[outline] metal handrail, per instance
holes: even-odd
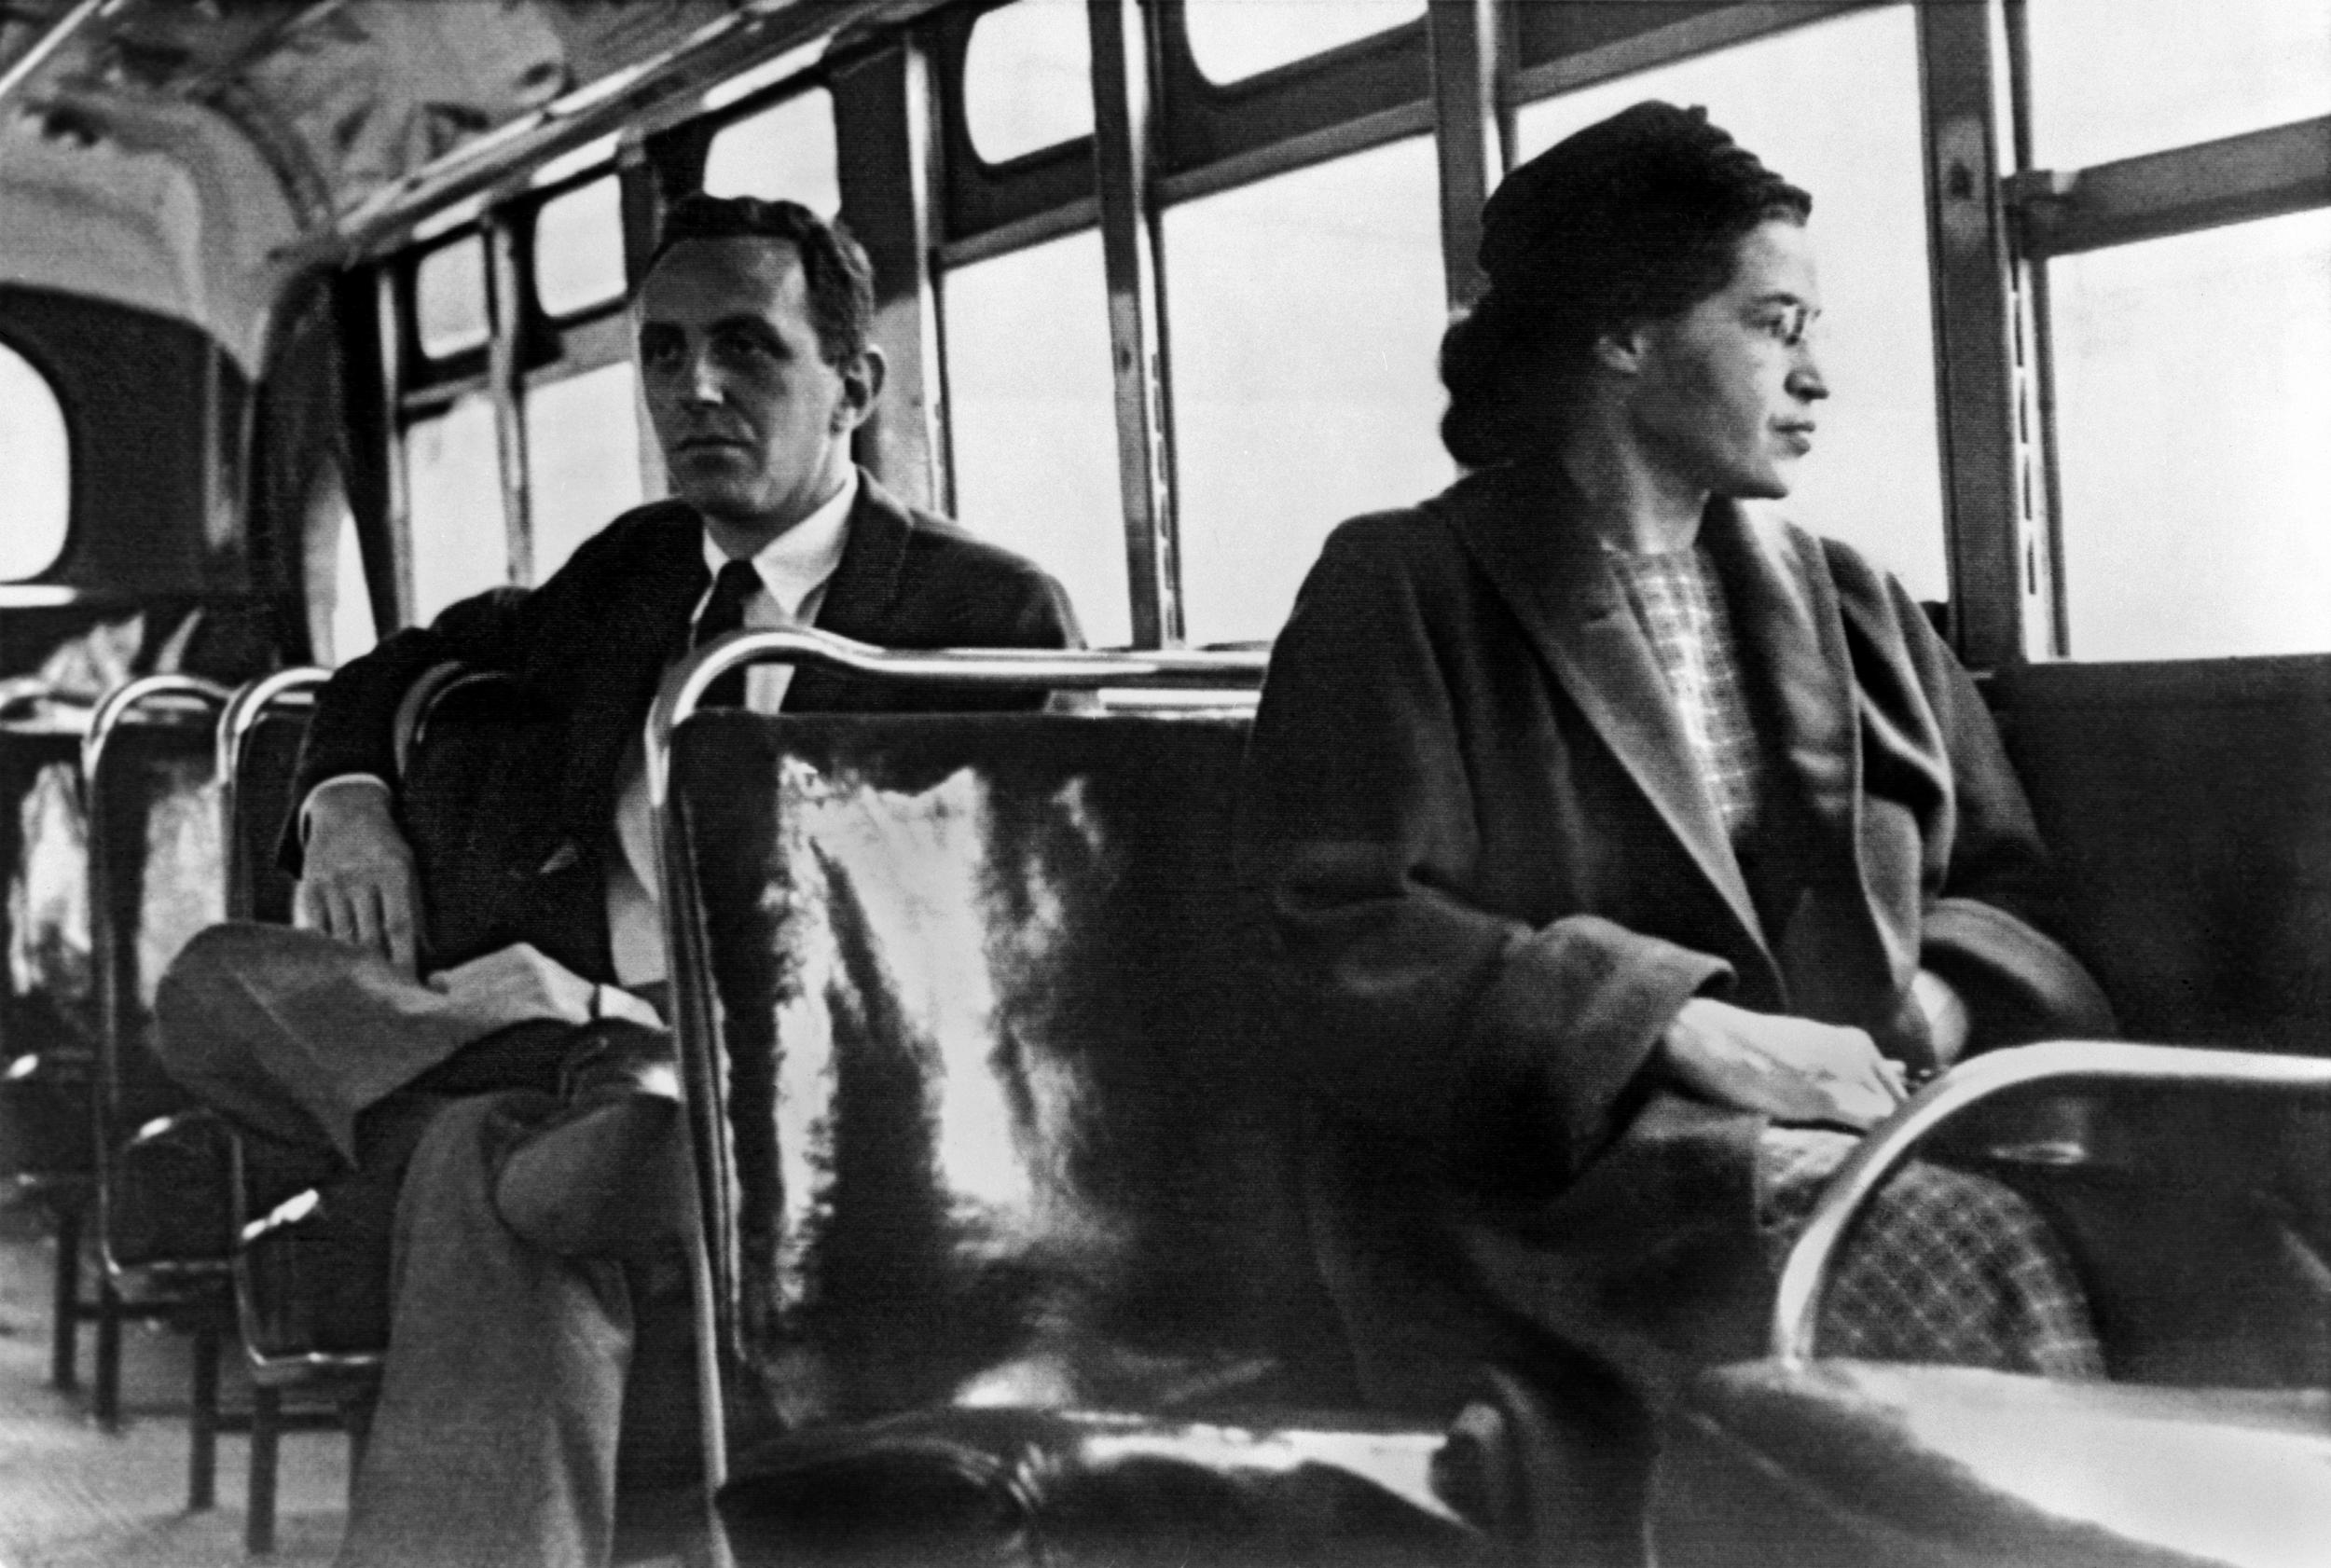
[[[176,674],[154,674],[130,680],[106,691],[93,709],[88,732],[82,740],[80,761],[85,791],[95,778],[105,748],[113,734],[140,708],[164,698],[193,699],[206,719],[229,700],[229,692],[220,683],[198,677]]]
[[[230,781],[241,764],[243,749],[262,721],[278,706],[302,706],[313,703],[314,693],[331,679],[331,671],[321,667],[298,665],[258,678],[235,690],[220,718],[218,728],[218,765],[222,779]]]
[[[663,681],[650,721],[649,780],[652,799],[660,803],[664,782],[662,766],[671,732],[699,706],[704,692],[724,675],[751,664],[779,662],[833,669],[873,679],[993,690],[1241,689],[1260,686],[1269,659],[1260,649],[1221,652],[1170,650],[1131,652],[979,648],[898,652],[809,628],[733,632],[712,642],[673,668]]]
[[[1933,1081],[1867,1135],[1826,1190],[1788,1256],[1778,1285],[1771,1343],[1772,1356],[1794,1369],[1813,1359],[1819,1314],[1832,1265],[1860,1209],[1918,1146],[1942,1126],[1981,1103],[2036,1085],[2061,1086],[2117,1082],[2269,1090],[2331,1095],[2331,1059],[2105,1041],[2056,1041],[1989,1052],[1967,1061]]]
[[[248,917],[247,899],[255,881],[241,865],[242,845],[240,832],[240,780],[249,740],[268,715],[280,708],[312,705],[317,692],[331,677],[331,671],[319,667],[299,665],[249,681],[233,693],[220,715],[215,732],[228,917]]]
[[[645,768],[656,845],[666,951],[686,1096],[692,1164],[700,1175],[726,1161],[726,1147],[715,1123],[713,1024],[699,988],[680,983],[704,961],[693,872],[669,795],[672,736],[721,676],[752,664],[782,662],[844,671],[860,677],[988,690],[1220,689],[1259,687],[1267,667],[1267,653],[1164,651],[1136,653],[993,649],[895,652],[813,629],[735,631],[699,650],[667,673],[650,713]],[[719,1381],[720,1341],[706,1215],[726,1229],[723,1203],[725,1171],[690,1185],[698,1210],[686,1230],[695,1278],[699,1393],[708,1488],[717,1488],[725,1477],[725,1437]]]

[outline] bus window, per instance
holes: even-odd
[[[1180,553],[1187,635],[1193,644],[1275,637],[1328,530],[1354,514],[1414,502],[1445,487],[1455,473],[1437,438],[1442,399],[1435,358],[1447,314],[1437,222],[1437,169],[1430,138],[1414,138],[1168,208],[1163,219]]]
[[[1088,641],[1098,647],[1130,642],[1131,621],[1101,244],[1097,232],[1089,230],[950,271],[944,279],[944,314],[956,514],[965,526],[1039,562],[1067,587]]]
[[[2069,652],[2083,659],[2147,659],[2331,651],[2331,212],[2318,211],[2060,257],[2048,264]]]
[[[0,452],[7,453],[6,499],[0,502],[0,582],[31,578],[53,565],[63,549],[70,517],[71,451],[63,416],[47,378],[18,352],[0,342]]]
[[[964,110],[973,145],[981,158],[993,165],[1093,132],[1090,45],[1084,5],[1078,0],[1020,0],[980,17],[972,27],[964,62]]]
[[[379,640],[367,590],[353,516],[343,509],[336,536],[330,629],[330,663],[344,663],[369,651]]]
[[[619,298],[626,288],[619,187],[614,176],[607,175],[546,201],[536,216],[532,247],[536,296],[543,312],[553,318],[567,317]]]
[[[1915,25],[1913,9],[1904,5],[1808,25],[1730,49],[1623,77],[1527,105],[1518,115],[1519,158],[1531,157],[1570,133],[1645,98],[1706,107],[1711,119],[1814,199],[1811,225],[1825,313],[1813,340],[1832,397],[1819,406],[1817,447],[1795,473],[1793,491],[1775,510],[1807,529],[1851,543],[1897,573],[1915,598],[1933,600],[1948,598]]]
[[[425,625],[448,604],[507,581],[509,553],[503,514],[493,402],[481,392],[460,396],[446,412],[411,423],[406,433],[416,619]]]
[[[524,404],[532,570],[537,584],[556,571],[582,542],[644,498],[639,457],[636,374],[627,359],[530,388]]]
[[[2043,167],[2077,167],[2265,128],[2331,112],[2331,6],[2317,0],[2046,0],[2028,6],[2034,156]]]
[[[424,254],[418,265],[415,285],[416,325],[421,351],[431,359],[443,359],[487,344],[490,336],[484,237],[472,232]]]
[[[1333,6],[1292,0],[1185,0],[1186,34],[1193,58],[1208,79],[1219,84],[1232,83],[1389,30],[1426,15],[1426,0],[1338,0]]]
[[[830,218],[840,207],[831,94],[822,87],[810,89],[725,126],[712,137],[702,188],[713,196],[755,196],[766,199],[791,199]]]

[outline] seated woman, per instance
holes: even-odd
[[[1444,443],[1470,474],[1422,505],[1348,521],[1329,541],[1276,646],[1250,750],[1240,854],[1267,921],[1294,1065],[1315,1105],[1311,1176],[1321,1259],[1372,1400],[1445,1420],[1489,1364],[1536,1398],[1548,1526],[1593,1554],[1631,1554],[1651,1413],[1699,1367],[1760,1354],[1779,1263],[1824,1181],[1915,1080],[1970,1050],[2044,1036],[2109,1033],[2110,1010],[2077,962],[2042,930],[2049,877],[2029,810],[1975,689],[1903,587],[1847,546],[1744,512],[1741,499],[1782,497],[1827,393],[1807,334],[1820,309],[1806,224],[1812,201],[1696,112],[1648,102],[1582,131],[1511,173],[1486,206],[1481,257],[1489,291],[1443,342]],[[2094,1376],[2101,1361],[2078,1280],[2036,1214],[1990,1179],[1919,1165],[1892,1185],[1832,1287],[1824,1346],[1831,1353]]]

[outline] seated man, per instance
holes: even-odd
[[[484,594],[346,666],[323,692],[301,760],[299,831],[286,836],[302,930],[226,926],[197,939],[165,982],[159,1006],[171,1070],[255,1133],[355,1165],[343,1186],[395,1193],[389,1344],[379,1407],[355,1482],[342,1564],[603,1562],[611,1550],[616,1429],[634,1341],[633,1292],[656,1264],[670,1280],[683,1208],[673,1059],[658,1016],[665,966],[643,773],[643,722],[661,675],[691,645],[737,627],[807,624],[889,646],[1069,646],[1078,639],[1065,595],[1037,568],[893,500],[850,461],[850,438],[879,395],[885,362],[867,339],[873,299],[868,261],[847,234],[796,204],[691,197],[676,204],[633,302],[641,384],[677,495],[620,516],[537,590]],[[419,675],[448,658],[518,676],[529,709],[436,841],[461,846],[432,871],[427,930],[390,777],[395,709]],[[957,693],[858,687],[833,673],[765,667],[712,698],[793,711],[967,706]]]

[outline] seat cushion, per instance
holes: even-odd
[[[726,1534],[738,1564],[915,1565],[1223,1565],[1356,1564],[1363,1568],[1438,1568],[1492,1561],[1487,1543],[1432,1495],[1425,1477],[1442,1434],[1356,1417],[1320,1424],[1251,1418],[1205,1422],[1128,1414],[1016,1409],[948,1408],[790,1436],[746,1451],[718,1498]]]
[[[2046,1563],[2050,1568],[2190,1568],[2197,1564],[2285,1568],[2323,1562],[2331,1535],[2331,1395],[2315,1392],[2188,1389],[2068,1382],[1967,1369],[1828,1361],[1796,1369],[1759,1362],[1706,1374],[1665,1424],[1651,1507],[1651,1534],[1661,1568],[1785,1562],[1801,1568],[1884,1563],[1890,1568],[1965,1568]]]
[[[106,1247],[111,1260],[119,1267],[204,1263],[224,1266],[231,1251],[233,1221],[232,1138],[224,1124],[211,1112],[192,1111],[159,1119],[141,1129],[117,1150],[108,1182],[105,1208]]]
[[[0,1067],[0,1174],[21,1184],[35,1185],[69,1177],[89,1178],[94,1172],[94,1147],[90,1133],[91,1065],[87,1055],[57,1051],[44,1051],[21,1054]]]
[[[389,1272],[395,1190],[392,1183],[346,1180],[298,1193],[247,1227],[235,1260],[244,1337],[254,1357],[264,1363],[379,1354],[388,1343]]]

